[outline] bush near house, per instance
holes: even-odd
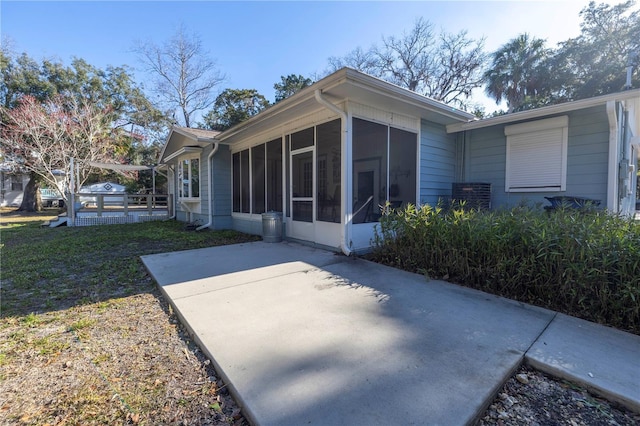
[[[548,213],[536,208],[524,207],[498,211],[478,211],[459,208],[446,209],[426,205],[420,208],[411,205],[403,211],[387,212],[381,219],[376,234],[372,256],[373,260],[406,270],[444,279],[477,289],[520,301],[533,304],[634,333],[640,335],[640,223],[600,211],[561,209]]]

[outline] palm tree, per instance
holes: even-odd
[[[548,74],[545,63],[551,51],[545,47],[545,40],[532,37],[525,33],[509,41],[492,54],[492,67],[483,74],[487,85],[484,91],[499,103],[504,99],[507,103],[509,113],[517,110],[533,98],[540,96],[545,86],[546,74]]]

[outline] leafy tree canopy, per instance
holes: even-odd
[[[203,122],[200,126],[207,129],[223,131],[257,114],[264,109],[269,106],[269,101],[254,89],[226,89],[217,97],[212,110],[203,116]]]
[[[276,103],[289,97],[301,90],[313,84],[313,80],[300,75],[291,74],[286,76],[281,76],[281,81],[274,84],[275,94],[275,101]]]
[[[144,94],[141,87],[135,83],[131,70],[125,66],[119,67],[109,66],[104,70],[95,67],[82,59],[74,58],[69,66],[46,59],[39,63],[25,54],[15,55],[3,48],[0,52],[0,73],[2,80],[0,87],[1,104],[8,109],[16,107],[21,97],[29,94],[39,102],[45,102],[57,95],[83,100],[102,108],[108,108],[115,127],[136,127],[136,133],[160,132],[167,127],[168,121],[165,115],[153,106]]]
[[[631,86],[635,88],[640,86],[640,10],[632,0],[615,5],[591,2],[579,13],[582,19],[580,36],[561,43],[557,52],[556,65],[560,72],[567,76],[564,86],[570,99],[579,99],[621,91],[625,85],[627,65],[632,65],[634,69]]]
[[[79,124],[88,119],[109,135],[97,137],[94,133],[89,139],[107,156],[96,156],[90,160],[117,163],[126,162],[126,156],[143,141],[142,145],[157,144],[168,127],[166,116],[153,107],[134,80],[128,67],[108,67],[104,70],[94,67],[82,59],[74,58],[70,66],[47,59],[37,62],[26,54],[16,55],[3,46],[0,53],[0,116],[2,120],[2,141],[0,149],[5,167],[9,166],[16,172],[29,172],[32,178],[25,190],[24,200],[35,200],[39,182],[58,188],[50,178],[52,170],[67,170],[69,157],[74,157],[80,160],[85,158],[81,147],[84,142],[80,137],[83,133]],[[85,169],[87,162],[80,161],[82,175],[86,177],[96,170]],[[22,205],[22,209],[33,210],[38,205]],[[106,143],[95,141],[108,141],[110,149],[105,149]]]
[[[490,69],[484,74],[487,84],[485,90],[488,95],[493,97],[497,103],[505,100],[510,111],[518,110],[529,98],[540,96],[548,86],[548,67],[547,60],[551,53],[550,49],[546,48],[544,40],[532,37],[525,33],[511,40],[493,53]]]
[[[629,89],[640,87],[640,13],[633,0],[615,5],[591,2],[579,13],[582,19],[580,35],[560,43],[556,49],[546,48],[543,40],[532,38],[524,34],[509,41],[493,54],[490,69],[485,72],[486,92],[498,101],[506,100],[510,112],[617,92],[626,88],[627,67],[631,66],[633,71]]]

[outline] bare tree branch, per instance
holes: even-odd
[[[366,51],[358,47],[342,58],[329,57],[330,72],[346,66],[354,68],[437,100],[464,108],[472,90],[482,85],[482,68],[487,58],[483,51],[485,39],[475,40],[468,37],[466,32],[451,34],[443,32],[436,36],[431,22],[419,18],[409,32],[404,32],[401,36],[382,37],[382,47],[373,46]]]
[[[183,126],[190,127],[195,112],[206,110],[215,102],[216,95],[213,90],[224,81],[225,77],[217,68],[216,62],[208,57],[208,53],[203,48],[199,37],[187,33],[182,25],[175,34],[162,45],[157,45],[151,42],[139,43],[134,49],[149,72],[155,75],[154,86],[154,92],[162,99],[163,107],[180,111]]]
[[[61,179],[57,171],[70,172],[70,159],[74,158],[79,164],[79,185],[83,184],[94,170],[89,162],[107,162],[116,156],[118,139],[111,125],[110,111],[99,108],[87,101],[83,102],[71,97],[56,96],[41,105],[33,96],[24,96],[16,108],[2,111],[7,120],[2,129],[0,144],[3,152],[7,153],[9,157],[20,161],[23,169],[39,176],[50,186],[57,189],[65,199],[70,183],[69,173]]]

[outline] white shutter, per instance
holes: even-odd
[[[507,139],[507,154],[505,191],[510,192],[557,191],[564,190],[566,180],[567,120],[552,119],[506,127],[505,132]],[[550,124],[554,128],[549,128]]]

